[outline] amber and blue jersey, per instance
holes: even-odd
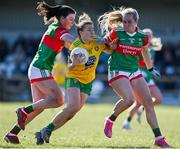
[[[77,38],[72,44],[70,48],[70,50],[72,50],[77,47],[80,47],[86,49],[89,55],[88,61],[85,64],[81,65],[74,66],[72,70],[69,70],[67,74],[66,75],[67,78],[75,78],[82,83],[87,84],[94,80],[96,71],[97,65],[99,61],[99,58],[102,52],[102,51],[106,51],[106,47],[105,44],[101,43],[97,43],[96,40],[98,37],[95,36],[93,40],[93,41],[88,44],[83,43],[81,39]]]

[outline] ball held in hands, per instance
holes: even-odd
[[[74,48],[71,52],[70,57],[70,58],[72,62],[73,65],[82,65],[86,63],[88,61],[89,55],[86,49],[79,47]]]

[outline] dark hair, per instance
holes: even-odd
[[[88,15],[89,14],[83,13],[84,14],[80,15],[79,20],[77,25],[76,23],[77,28],[77,32],[79,37],[81,38],[80,33],[79,32],[83,30],[85,26],[85,25],[89,24],[93,24],[92,20],[91,19]]]
[[[76,12],[72,7],[65,5],[59,5],[51,6],[49,5],[44,1],[36,3],[38,4],[37,8],[38,12],[38,16],[39,15],[44,17],[44,20],[45,24],[50,24],[52,22],[52,18],[54,18],[54,17],[59,20],[59,19],[61,16],[66,17],[70,14],[73,13],[71,14],[76,14]]]

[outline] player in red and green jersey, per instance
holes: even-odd
[[[4,140],[10,143],[19,144],[20,142],[17,135],[20,131],[25,129],[25,125],[31,121],[45,109],[50,108],[56,108],[64,104],[64,100],[62,92],[53,78],[51,73],[56,55],[65,47],[69,48],[69,45],[75,40],[68,32],[69,29],[71,29],[74,23],[76,13],[74,9],[69,6],[63,5],[50,6],[43,1],[38,3],[38,7],[37,7],[39,15],[44,17],[45,24],[48,24],[49,26],[47,30],[43,36],[38,48],[38,50],[29,68],[28,73],[29,80],[31,84],[31,89],[33,101],[33,104],[22,108],[18,108],[16,112],[17,114],[17,123],[12,129],[4,138]]]
[[[89,53],[89,57],[87,62],[85,64],[81,64],[81,61],[83,61],[83,58],[79,57],[75,57],[73,61],[69,63],[68,71],[66,75],[65,81],[65,85],[67,96],[67,105],[61,112],[57,114],[49,124],[38,132],[36,133],[37,143],[37,144],[41,144],[45,142],[48,143],[51,135],[53,131],[57,129],[62,127],[67,122],[74,117],[76,113],[80,111],[84,105],[87,99],[90,94],[92,87],[93,80],[95,79],[95,73],[99,59],[100,56],[103,51],[106,51],[106,47],[104,43],[97,43],[96,39],[98,39],[95,35],[94,31],[94,27],[93,23],[90,18],[87,14],[84,14],[79,17],[79,22],[77,25],[77,29],[78,37],[72,44],[70,48],[70,51],[77,47],[84,48]],[[77,65],[80,64],[82,65]]]
[[[105,40],[107,43],[113,40],[118,38],[117,48],[113,52],[109,60],[109,68],[108,75],[109,83],[120,99],[116,104],[111,115],[106,118],[104,125],[104,132],[107,137],[112,138],[112,128],[115,121],[119,114],[128,109],[132,105],[135,100],[137,100],[144,106],[146,113],[146,117],[149,124],[154,134],[155,138],[155,145],[162,147],[170,147],[170,146],[165,139],[161,134],[154,109],[153,103],[151,97],[148,86],[143,77],[139,68],[138,60],[140,55],[142,54],[148,70],[155,76],[161,75],[154,69],[149,55],[148,48],[148,36],[143,33],[137,29],[138,19],[139,21],[139,16],[136,10],[132,8],[127,8],[122,11],[123,20],[123,28],[117,28],[113,29],[110,33],[106,35]]]
[[[153,103],[155,105],[160,104],[162,100],[162,94],[161,92],[155,83],[152,75],[148,70],[146,67],[146,64],[145,64],[142,56],[140,56],[139,61],[139,66],[145,79],[147,83],[152,97]],[[122,128],[126,129],[130,129],[130,123],[135,113],[137,113],[138,117],[137,119],[140,124],[141,120],[141,116],[144,109],[138,101],[135,101],[131,107],[129,109],[128,115],[126,120],[123,122],[123,126]],[[148,35],[149,39],[150,39],[150,43],[148,48],[152,63],[154,63],[155,51],[161,49],[162,45],[163,44],[159,43],[158,44],[159,49],[156,49],[158,48],[153,46],[155,46],[153,42],[154,39],[152,31],[149,29],[144,29],[143,32]]]

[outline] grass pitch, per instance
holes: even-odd
[[[133,129],[129,131],[121,130],[122,123],[127,113],[126,111],[121,115],[117,119],[113,128],[113,135],[112,139],[106,138],[103,133],[103,126],[104,118],[111,113],[113,106],[112,104],[87,104],[74,118],[61,128],[54,132],[53,133],[49,144],[45,144],[41,146],[37,146],[35,143],[34,132],[39,131],[42,127],[46,126],[56,113],[62,109],[62,107],[57,109],[50,109],[45,111],[38,117],[31,122],[26,128],[26,130],[21,132],[19,136],[21,143],[20,145],[7,144],[2,138],[10,129],[16,121],[15,108],[30,104],[31,103],[0,103],[0,148],[158,148],[153,145],[153,136],[152,132],[145,119],[145,116],[143,116],[142,124],[138,124],[136,120],[136,115],[133,119],[131,124]],[[156,106],[156,111],[162,133],[166,136],[167,140],[172,144],[174,148],[180,148],[180,107],[176,106]]]

